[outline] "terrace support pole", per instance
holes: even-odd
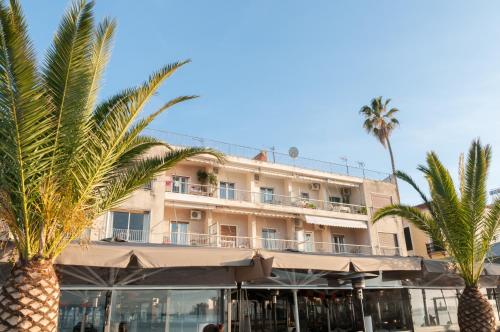
[[[300,332],[300,331],[299,312],[298,307],[297,289],[293,289],[292,291],[294,304],[293,307],[294,320],[295,326],[295,330],[296,332]]]

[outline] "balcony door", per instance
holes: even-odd
[[[274,202],[274,189],[272,188],[266,187],[262,187],[260,188],[261,198],[261,202],[264,203],[273,204]]]
[[[235,200],[235,183],[225,182],[220,182],[220,191],[219,196],[221,199],[234,200]]]
[[[188,236],[189,238],[188,229],[189,223],[185,222],[181,222],[173,221],[171,223],[171,242],[172,244],[183,245],[188,245],[189,241]]]
[[[262,230],[262,247],[266,249],[277,249],[276,236],[276,229],[264,228]]]
[[[220,232],[221,238],[220,242],[222,247],[228,247],[232,248],[237,247],[237,243],[236,239],[237,233],[237,226],[233,225],[220,225]]]
[[[189,181],[189,177],[179,176],[173,176],[172,191],[172,192],[177,193],[188,194]]]
[[[332,241],[333,249],[333,253],[345,253],[346,251],[345,240],[344,235],[334,234],[332,234]]]
[[[307,252],[313,252],[314,250],[314,236],[313,232],[305,232],[304,235],[304,250]]]
[[[112,237],[131,242],[147,242],[149,225],[149,213],[137,213],[125,212],[113,211],[112,214]]]

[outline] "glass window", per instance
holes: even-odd
[[[304,236],[304,240],[305,244],[304,249],[306,252],[313,252],[314,250],[314,240],[313,233],[311,232],[305,232]]]
[[[264,203],[273,203],[274,199],[274,189],[272,188],[262,187],[260,188],[261,196],[261,202]]]
[[[113,293],[110,320],[110,332],[117,332],[123,331],[132,332],[148,331],[157,332],[164,331],[189,332],[197,332],[202,331],[203,327],[209,324],[219,324],[220,311],[220,296],[218,290],[120,290]]]
[[[426,289],[410,289],[410,296],[413,321],[415,330],[417,330],[423,327],[436,326],[446,326],[448,330],[458,330],[457,314],[458,300],[456,290]]]
[[[341,203],[342,199],[340,197],[334,196],[329,196],[329,202],[334,203]]]
[[[105,291],[75,291],[61,291],[58,327],[58,331],[65,332],[83,331],[92,332],[103,331],[104,329],[106,295]]]
[[[224,182],[220,182],[220,198],[223,199],[234,200],[235,198],[235,183]]]
[[[188,187],[189,177],[179,176],[173,176],[172,191],[172,192],[176,193],[180,193],[187,194],[188,192]]]
[[[187,245],[189,244],[188,239],[189,235],[188,231],[188,227],[189,223],[183,222],[178,222],[174,221],[172,222],[171,223],[171,243],[174,244]]]
[[[149,213],[134,213],[113,211],[112,214],[112,236],[126,241],[135,242],[146,242],[148,229],[148,223]]]
[[[309,200],[309,193],[305,192],[301,192],[301,199],[305,200]]]
[[[412,237],[411,239],[410,227],[404,227],[404,234],[406,245],[407,250],[409,251],[413,250]]]
[[[344,235],[333,234],[332,236],[333,250],[334,253],[342,253],[346,252],[345,244],[344,239]]]
[[[364,290],[365,299],[364,301],[365,313],[371,317],[374,332],[375,331],[396,331],[411,330],[410,321],[410,312],[406,297],[403,295],[406,290],[394,289],[383,289],[379,290]]]
[[[268,249],[275,249],[277,248],[276,237],[276,231],[275,229],[263,228],[262,231],[262,244],[263,248]]]

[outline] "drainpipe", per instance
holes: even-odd
[[[295,330],[296,332],[300,332],[299,312],[298,307],[297,289],[293,289],[292,291],[294,304],[293,308],[294,320],[295,326]]]

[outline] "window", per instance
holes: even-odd
[[[152,180],[148,182],[143,186],[144,191],[145,190],[152,190],[153,180]]]
[[[314,239],[313,232],[305,232],[304,237],[304,250],[307,252],[313,252],[314,250]]]
[[[302,193],[300,195],[301,199],[305,200],[309,200],[309,193],[307,192],[300,192]]]
[[[187,194],[188,192],[188,187],[189,177],[179,176],[173,176],[172,192],[176,193],[180,193]]]
[[[412,240],[410,231],[410,227],[404,227],[404,234],[406,245],[407,250],[409,251],[413,250]]]
[[[148,225],[149,219],[149,213],[140,213],[120,212],[116,211],[112,213],[112,237],[118,238],[126,241],[135,242],[146,242],[147,238]]]
[[[399,255],[399,244],[398,237],[396,233],[392,233],[380,232],[378,234],[379,239],[380,251],[381,256],[382,255]]]
[[[189,223],[185,222],[181,222],[173,221],[171,223],[171,238],[170,240],[172,244],[187,245],[189,244],[189,238],[188,227]]]
[[[344,239],[344,235],[332,234],[333,252],[334,253],[345,253],[346,251],[345,243]]]
[[[235,200],[235,183],[225,182],[220,182],[220,198],[223,199],[231,200]]]
[[[274,201],[274,188],[262,187],[260,188],[261,196],[261,202],[264,203],[273,203]]]
[[[329,202],[332,203],[341,203],[342,201],[341,197],[333,196],[329,196]]]
[[[262,231],[262,247],[266,249],[277,249],[276,236],[276,231],[275,229],[263,228]]]

